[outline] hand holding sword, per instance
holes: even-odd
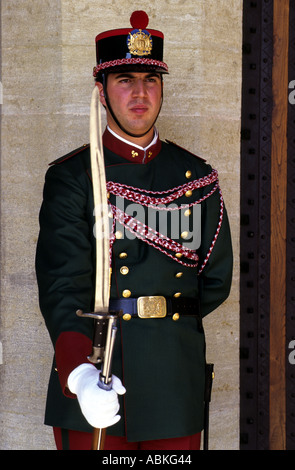
[[[88,358],[93,364],[103,362],[102,370],[98,370],[95,366],[89,363],[82,364],[75,369],[70,375],[68,379],[68,386],[71,391],[76,394],[82,412],[87,420],[94,428],[93,437],[92,450],[103,450],[106,428],[115,424],[120,420],[119,409],[118,395],[123,395],[126,391],[119,378],[111,374],[111,362],[116,331],[116,322],[118,315],[117,313],[104,315],[105,314],[93,313],[88,314],[78,310],[77,315],[81,317],[91,317],[96,319],[96,326],[93,345],[93,354]]]

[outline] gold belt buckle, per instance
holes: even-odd
[[[162,296],[144,296],[137,299],[137,306],[138,316],[141,318],[164,318],[167,313],[166,298]]]

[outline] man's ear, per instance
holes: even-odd
[[[106,106],[106,102],[105,100],[103,87],[102,83],[98,82],[95,83],[95,84],[98,88],[99,89],[99,93],[100,101],[103,106]]]

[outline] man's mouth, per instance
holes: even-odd
[[[138,104],[139,105],[135,105],[130,108],[131,112],[135,113],[136,114],[141,115],[148,111],[148,107],[146,105],[142,105]]]

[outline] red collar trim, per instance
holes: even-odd
[[[145,150],[140,149],[137,147],[132,145],[132,143],[128,144],[118,139],[113,135],[106,129],[103,135],[103,144],[107,149],[133,163],[145,164],[149,162],[155,158],[159,153],[161,149],[162,144],[159,138],[157,140],[155,144],[149,147]]]

